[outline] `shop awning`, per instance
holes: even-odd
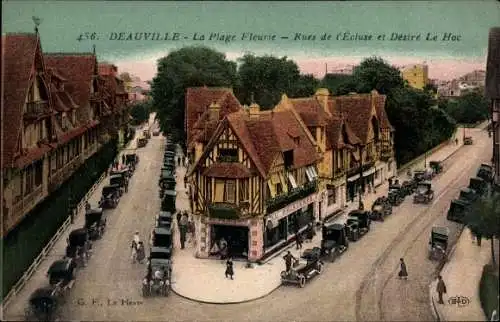
[[[376,169],[375,168],[371,168],[364,172],[363,173],[363,177],[366,177],[370,175],[375,173]],[[360,174],[356,174],[356,175],[347,178],[347,181],[350,182],[356,181],[359,177],[360,179]]]

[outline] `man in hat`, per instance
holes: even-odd
[[[290,251],[288,251],[286,255],[282,258],[285,260],[286,268],[286,272],[289,272],[292,266],[292,260],[296,260],[294,256],[292,255]]]

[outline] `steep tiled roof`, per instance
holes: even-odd
[[[379,95],[374,98],[375,100],[375,106],[377,114],[377,117],[380,123],[380,127],[383,129],[387,129],[394,130],[394,129],[390,122],[385,108],[386,100],[387,96],[385,95]]]
[[[290,109],[281,111],[271,112],[264,113],[262,111],[259,116],[252,118],[245,112],[233,113],[227,116],[228,122],[263,177],[267,176],[274,160],[278,154],[289,150],[293,150],[293,167],[297,168],[312,164],[316,162],[318,158],[315,147]]]
[[[329,107],[332,114],[340,114],[344,116],[355,134],[360,139],[362,143],[366,143],[367,141],[372,105],[371,104],[371,98],[370,94],[356,94],[354,95],[338,96],[329,99],[331,105]]]
[[[318,101],[314,96],[309,98],[303,98],[289,99],[295,109],[299,114],[302,119],[307,126],[322,126],[326,125],[328,116]]]
[[[65,83],[65,89],[72,97],[76,104],[83,108],[89,104],[90,98],[90,90],[92,78],[94,72],[96,61],[95,55],[91,53],[72,54],[58,53],[47,53],[49,54],[44,54],[46,67],[56,69],[58,73],[67,80]]]
[[[4,89],[2,97],[3,106],[2,107],[2,120],[4,125],[8,125],[8,130],[3,130],[3,161],[2,168],[11,166],[18,147],[20,132],[22,128],[22,107],[27,95],[30,79],[32,69],[34,65],[36,49],[39,44],[36,34],[8,34],[2,37],[2,81]]]
[[[228,162],[222,162],[220,163],[216,163],[207,168],[203,174],[204,175],[209,177],[224,178],[247,178],[251,176],[250,170],[244,165],[240,163]]]
[[[189,145],[193,138],[193,129],[199,117],[199,115],[205,113],[210,105],[215,102],[218,102],[221,107],[220,119],[221,119],[230,112],[235,112],[242,109],[241,105],[232,92],[233,89],[225,88],[195,87],[187,88],[185,102],[185,128],[187,136],[187,141]]]
[[[487,61],[486,80],[485,90],[487,99],[500,99],[500,27],[490,28],[489,34],[488,51]]]
[[[343,148],[347,146],[353,146],[361,143],[361,140],[354,134],[349,125],[349,123],[345,122],[342,118],[338,117],[332,117],[328,120],[328,124],[326,126],[326,144],[328,148],[335,149]],[[344,126],[346,134],[346,139],[345,141],[342,132],[342,127]]]

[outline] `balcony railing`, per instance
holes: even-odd
[[[81,156],[77,156],[52,175],[51,176],[49,183],[49,189],[50,191],[54,191],[61,184],[73,174],[76,169],[81,163]]]
[[[13,205],[12,210],[10,217],[12,220],[16,220],[21,217],[26,213],[30,211],[38,202],[43,195],[42,185],[38,186],[32,192],[22,198],[19,198],[18,202]]]
[[[46,101],[38,101],[36,102],[30,102],[26,104],[26,111],[25,115],[29,117],[36,117],[45,113],[49,113],[48,102]]]
[[[240,218],[241,214],[241,210],[239,206],[235,204],[229,203],[215,202],[217,203],[213,203],[209,204],[208,208],[209,212],[209,216],[213,218],[226,219],[236,219]]]
[[[283,194],[267,200],[266,205],[267,213],[271,213],[284,207],[291,203],[304,198],[317,191],[317,180],[307,183],[303,186],[293,189],[286,194]]]

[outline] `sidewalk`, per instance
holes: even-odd
[[[218,304],[226,304],[246,302],[267,296],[281,285],[280,273],[286,268],[283,258],[286,251],[290,250],[294,257],[299,258],[301,252],[295,249],[295,242],[284,248],[261,265],[256,264],[251,268],[245,268],[246,262],[234,261],[234,281],[224,277],[225,267],[225,261],[210,259],[201,259],[195,258],[195,246],[191,243],[187,243],[185,249],[180,249],[179,235],[176,220],[174,220],[175,237],[174,243],[172,289],[175,293],[183,297],[199,302]],[[189,202],[183,180],[186,169],[178,166],[176,170],[177,182],[176,188],[177,192],[176,208],[182,211],[186,209],[189,213]],[[388,183],[386,182],[376,188],[376,193],[367,193],[363,197],[364,208],[369,209],[376,198],[387,194]],[[450,144],[430,155],[428,160],[444,160],[459,149],[461,145]],[[356,199],[333,221],[338,222],[344,222],[349,211],[358,208],[358,203]],[[311,243],[304,243],[301,251],[320,245],[322,232],[318,231]],[[406,180],[406,170],[404,176],[401,180]]]
[[[456,248],[451,258],[445,265],[440,273],[447,287],[447,294],[443,295],[444,304],[438,304],[438,296],[436,292],[437,279],[430,284],[429,288],[434,314],[437,314],[441,321],[488,321],[482,309],[479,296],[479,284],[482,274],[483,266],[489,263],[491,259],[491,248],[489,240],[483,240],[480,248],[476,243],[472,241],[470,230],[466,227],[456,245]],[[463,306],[452,303],[452,299],[460,296],[467,298],[469,303]]]

